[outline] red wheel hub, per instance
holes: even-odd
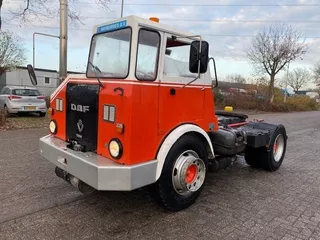
[[[186,182],[189,183],[193,182],[196,177],[197,173],[197,166],[195,165],[191,165],[187,168],[186,175]]]
[[[277,143],[275,143],[274,146],[273,151],[276,152],[278,147]]]

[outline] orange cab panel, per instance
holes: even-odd
[[[55,136],[63,140],[66,140],[66,127],[65,129],[66,123],[66,119],[65,114],[67,105],[66,104],[65,97],[66,91],[65,93],[65,88],[62,88],[60,92],[53,98],[49,106],[53,108],[53,113],[51,117],[51,119],[56,121],[57,127],[57,134],[56,132]]]
[[[132,98],[132,84],[106,82],[103,89],[100,90],[99,99],[98,127],[98,142],[97,153],[103,156],[123,164],[128,164],[130,160],[130,136],[131,128],[130,123],[132,103],[133,99]],[[109,150],[109,145],[110,141],[115,138],[118,139],[121,143],[123,150],[121,158],[115,159],[110,155]],[[122,132],[117,131],[117,128],[120,129],[122,128]]]

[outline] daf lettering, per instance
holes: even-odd
[[[71,109],[74,111],[84,112],[88,112],[89,110],[89,106],[78,105],[71,103]]]

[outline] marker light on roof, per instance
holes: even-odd
[[[152,21],[159,23],[159,18],[154,17],[150,17],[149,20]]]

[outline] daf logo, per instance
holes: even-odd
[[[76,111],[82,112],[86,112],[89,111],[89,106],[78,105],[71,103],[71,110]]]
[[[80,118],[77,124],[77,125],[79,132],[82,132],[84,127],[84,124],[83,124],[81,119]]]

